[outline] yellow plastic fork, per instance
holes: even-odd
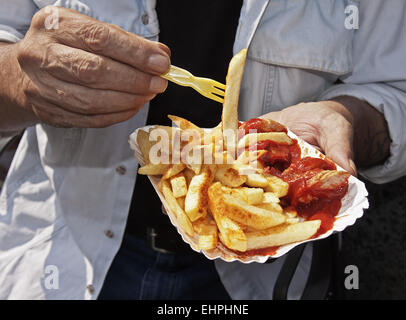
[[[197,91],[202,95],[210,99],[214,100],[218,102],[223,103],[224,99],[223,98],[225,94],[224,90],[226,86],[223,84],[208,78],[197,77],[193,76],[190,72],[181,68],[171,65],[169,72],[160,76],[179,85],[183,86],[187,86],[191,87]]]

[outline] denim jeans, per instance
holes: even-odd
[[[153,251],[146,242],[130,234],[125,234],[122,244],[109,270],[98,299],[103,300],[107,299],[111,300],[115,299],[128,300],[138,299],[143,300],[230,300],[229,296],[222,284],[216,270],[213,262],[202,255],[191,250],[191,254],[176,254]]]

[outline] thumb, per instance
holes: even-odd
[[[352,175],[357,176],[357,170],[355,164],[353,160],[352,137],[352,129],[347,130],[343,128],[344,129],[334,133],[330,132],[327,136],[321,137],[321,146],[324,151],[326,156]]]

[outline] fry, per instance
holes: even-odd
[[[169,166],[169,164],[148,164],[144,166],[143,166],[138,169],[138,173],[144,175],[163,175],[166,171]]]
[[[230,194],[237,197],[241,199],[249,204],[254,205],[260,204],[263,202],[264,192],[262,188],[250,188],[246,187],[234,188],[230,188],[223,186],[222,189],[225,193]]]
[[[252,150],[254,151],[248,150],[244,150],[238,157],[235,163],[239,163],[248,165],[248,164],[252,167],[259,168],[263,169],[263,165],[258,161],[258,157],[259,158],[267,152],[266,150]]]
[[[278,197],[275,193],[271,192],[264,192],[263,198],[263,202],[266,203],[274,202],[275,203],[279,203],[280,201]]]
[[[268,186],[269,185],[269,181],[261,174],[255,173],[251,174],[248,174],[246,183],[248,186],[255,187],[259,187],[263,188]]]
[[[201,217],[206,215],[207,211],[208,199],[207,191],[214,177],[215,166],[211,166],[205,165],[200,174],[193,177],[190,183],[188,191],[186,195],[185,204],[185,210],[191,221],[195,221]]]
[[[149,155],[149,152],[151,148],[155,143],[155,142],[149,140],[149,132],[142,130],[138,130],[137,137],[137,143],[142,154],[146,165],[150,163]]]
[[[187,184],[187,186],[189,186],[192,179],[195,175],[195,172],[190,169],[191,168],[186,167],[183,172],[182,172],[186,180]]]
[[[185,206],[185,196],[180,197],[176,198],[177,201],[180,207],[184,210]]]
[[[218,243],[218,236],[213,234],[205,234],[203,235],[199,235],[198,246],[200,250],[211,250],[217,247]]]
[[[210,212],[211,212],[217,224],[218,228],[220,232],[219,237],[222,243],[227,247],[233,250],[237,250],[242,252],[246,251],[247,247],[247,242],[245,234],[241,227],[237,223],[233,221],[225,215],[226,211],[226,207],[222,197],[221,185],[218,181],[210,187],[208,191]]]
[[[269,211],[280,213],[284,213],[283,209],[282,208],[278,203],[272,202],[267,202],[269,203],[264,202],[262,203],[257,205],[257,207],[262,208]]]
[[[239,148],[243,148],[261,141],[266,140],[270,140],[280,144],[285,144],[290,145],[294,142],[292,140],[286,133],[282,132],[268,132],[264,133],[252,133],[244,135],[240,140],[239,139],[238,146]]]
[[[162,192],[168,204],[171,211],[175,214],[180,227],[190,236],[193,236],[194,232],[193,225],[184,211],[180,206],[177,201],[173,194],[168,181],[166,180],[161,180],[161,186]]]
[[[282,213],[282,209],[278,210],[270,210],[251,205],[238,198],[231,195],[223,194],[223,198],[227,209],[225,214],[231,219],[235,221],[243,224],[249,227],[260,230],[266,229],[283,223],[287,219]]]
[[[247,49],[243,49],[232,58],[229,64],[228,72],[226,78],[226,85],[222,116],[222,131],[224,142],[224,148],[227,150],[232,149],[233,151],[237,143],[238,117],[238,105],[240,88],[245,64]]]
[[[184,175],[180,174],[178,174],[170,179],[171,187],[172,187],[172,191],[175,197],[177,198],[185,196],[187,193],[187,184]]]
[[[221,122],[209,132],[204,134],[202,143],[205,144],[216,143],[214,144],[221,143],[222,143],[222,124]]]
[[[200,218],[199,219],[193,222],[194,231],[200,235],[207,234],[217,234],[217,226],[214,220],[210,219],[209,221],[208,216]]]
[[[247,177],[244,175],[240,175],[239,172],[230,166],[226,165],[224,165],[219,167],[216,171],[215,175],[215,179],[219,181],[224,185],[231,187],[238,187],[245,183],[247,181]]]
[[[282,245],[308,239],[314,235],[317,231],[320,226],[321,222],[320,220],[313,220],[292,224],[285,224],[264,230],[260,231],[248,232],[246,233],[247,241],[247,250],[263,248]]]
[[[200,163],[196,164],[190,163],[186,165],[187,167],[188,168],[193,171],[196,175],[200,174],[202,166],[202,164]]]
[[[281,198],[287,195],[289,190],[289,184],[281,179],[275,176],[269,175],[267,175],[266,178],[268,180],[268,184],[265,188],[265,191],[274,193],[278,198]]]
[[[195,232],[199,234],[199,238],[198,243],[199,249],[206,250],[214,249],[218,243],[218,229],[216,224],[214,220],[209,221],[206,217],[196,220],[193,225]]]
[[[168,118],[178,125],[180,129],[184,130],[193,129],[191,130],[196,130],[201,134],[205,133],[204,132],[204,130],[199,127],[188,120],[185,119],[174,115],[168,115]]]
[[[181,163],[177,164],[174,164],[170,165],[164,173],[162,179],[168,179],[176,175],[182,171],[186,166],[185,164]]]

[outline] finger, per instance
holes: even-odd
[[[279,111],[276,111],[272,112],[259,116],[259,118],[263,118],[265,119],[269,118],[270,119],[278,122],[283,124],[282,121],[281,116],[281,112]]]
[[[272,112],[264,115],[259,118],[268,118],[272,120],[276,121],[284,125],[292,132],[311,145],[319,151],[322,151],[319,145],[319,142],[317,138],[318,134],[318,130],[307,121],[303,119],[289,118],[291,117],[289,112],[275,111],[277,112]],[[297,115],[296,111],[293,115]]]
[[[155,74],[162,74],[168,71],[170,66],[169,50],[165,45],[151,41],[131,33],[125,31],[117,26],[101,22],[93,18],[80,14],[76,11],[59,7],[59,27],[51,30],[47,30],[48,34],[56,41],[62,44],[109,57],[113,59],[130,65],[145,72]],[[44,17],[35,20],[46,20],[46,13],[43,13]]]
[[[32,105],[32,110],[40,121],[56,127],[67,128],[102,128],[126,121],[133,117],[137,112],[137,110],[131,110],[109,114],[87,115],[83,115],[71,112],[61,108],[57,105],[56,105],[43,100]]]
[[[336,163],[345,170],[355,176],[357,175],[356,167],[353,161],[352,133],[352,129],[351,125],[347,120],[343,119],[335,119],[335,126],[331,125],[328,130],[325,129],[321,130],[320,137],[320,145],[327,157]]]
[[[144,96],[109,90],[101,90],[86,87],[59,80],[46,73],[40,75],[36,74],[37,80],[32,85],[36,87],[27,89],[26,94],[37,102],[43,100],[47,101],[52,104],[57,105],[67,111],[83,115],[91,115],[115,113],[133,110],[138,110],[156,95]]]
[[[160,77],[145,73],[126,64],[121,63],[106,57],[100,56],[80,49],[72,48],[64,45],[56,44],[48,47],[46,51],[46,58],[44,58],[41,67],[42,69],[58,79],[96,89],[105,89],[143,95],[157,94],[165,91],[168,81]]]

